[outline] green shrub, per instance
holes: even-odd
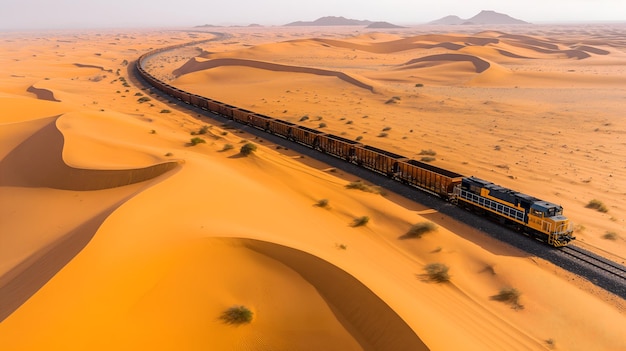
[[[519,301],[521,294],[517,289],[509,287],[501,289],[497,295],[491,296],[491,299],[509,304],[514,309],[518,310],[523,309],[523,305],[520,304]]]
[[[233,306],[224,311],[220,317],[225,323],[230,324],[246,324],[251,322],[253,318],[253,312],[245,306]]]
[[[232,149],[235,147],[231,144],[225,144],[222,149],[222,151],[227,151]]]
[[[192,146],[194,146],[200,143],[205,143],[207,142],[203,139],[198,137],[193,137],[195,138],[191,138],[190,142]]]
[[[604,213],[608,212],[608,210],[606,206],[599,200],[595,199],[593,199],[589,201],[589,203],[584,207],[594,209],[600,212]]]
[[[448,274],[449,268],[445,264],[439,263],[432,263],[425,266],[424,269],[429,280],[440,283],[449,281],[450,279],[449,272]]]
[[[420,238],[423,234],[436,230],[437,226],[434,223],[430,222],[419,222],[421,223],[414,224],[404,236],[404,237],[409,238]]]
[[[256,151],[257,150],[257,146],[255,144],[251,143],[245,143],[240,149],[240,153],[245,156],[247,156]]]
[[[353,227],[357,227],[366,225],[369,221],[369,217],[367,216],[361,216],[363,217],[355,218],[353,221],[352,225]]]

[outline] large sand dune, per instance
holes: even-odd
[[[152,48],[209,38],[220,40],[157,55],[147,63],[147,69],[175,85],[238,106],[352,138],[418,159],[421,150],[435,150],[437,165],[462,173],[477,175],[563,204],[583,245],[616,259],[626,258],[623,144],[624,59],[623,29],[541,27],[531,34],[508,28],[474,33],[423,32],[419,29],[355,33],[354,28],[224,28],[224,35],[191,31],[160,31],[60,33],[13,33],[0,35],[0,292],[0,350],[102,349],[203,350],[467,350],[624,349],[625,302],[560,269],[487,237],[478,230],[392,194],[384,196],[345,188],[355,178],[216,123],[199,136],[207,142],[190,147],[191,134],[210,122],[138,88],[127,70],[134,59]],[[254,312],[250,324],[232,325],[219,318],[227,308],[242,304]],[[426,279],[424,265],[438,262],[450,267],[451,281],[439,284]],[[520,310],[491,298],[506,286],[521,291]],[[437,229],[418,239],[405,239],[413,223],[434,222]],[[260,145],[257,152],[245,158],[238,154],[239,145],[246,140]],[[593,197],[606,202],[607,214],[583,207]],[[368,215],[367,226],[353,227],[353,220]],[[618,234],[615,241],[602,238],[607,230]],[[328,207],[316,206],[320,199],[328,199]]]

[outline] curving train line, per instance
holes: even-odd
[[[135,65],[136,72],[151,86],[185,103],[223,116],[239,123],[245,124],[341,159],[378,173],[383,174],[394,180],[440,197],[452,203],[480,214],[495,218],[502,224],[506,224],[532,237],[555,247],[563,247],[573,240],[573,227],[568,218],[563,215],[563,208],[559,205],[497,185],[488,181],[474,177],[469,177],[375,147],[269,116],[264,115],[179,89],[155,77],[144,68],[145,61],[151,57],[162,52],[214,40],[210,39],[165,47],[151,51],[138,58]]]

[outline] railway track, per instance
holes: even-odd
[[[616,277],[622,280],[626,280],[626,267],[581,248],[573,245],[560,248],[560,251],[564,253],[568,256],[572,257],[576,260],[581,261],[600,270]]]
[[[292,149],[367,180],[412,200],[435,209],[440,213],[445,214],[472,226],[497,239],[507,243],[521,250],[551,262],[560,267],[585,278],[596,285],[626,300],[626,267],[574,245],[567,246],[556,249],[537,242],[517,233],[512,233],[507,230],[502,231],[502,225],[496,224],[484,217],[469,214],[464,210],[440,199],[409,186],[393,180],[376,172],[372,172],[356,165],[339,159],[277,136],[244,124],[235,123],[238,128],[261,138]],[[230,124],[235,119],[223,116],[220,112],[208,111],[181,99],[175,100],[171,103],[226,124]],[[165,97],[174,95],[161,91],[155,86],[153,81],[143,76],[139,70],[130,70],[131,75],[139,78],[138,84],[155,88],[154,92]],[[155,50],[144,55],[144,58],[158,53],[190,45],[189,43]],[[168,85],[167,87],[180,93],[187,93]],[[222,39],[218,34],[215,39],[203,40],[208,42]]]

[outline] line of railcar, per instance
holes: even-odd
[[[143,61],[154,54],[179,47],[184,45],[179,45],[145,53],[136,61],[136,68],[140,76],[155,88],[185,103],[223,116],[227,118],[304,145],[390,177],[393,179],[438,196],[457,205],[479,213],[492,215],[502,223],[512,225],[517,229],[556,247],[566,246],[574,238],[571,222],[563,215],[563,210],[561,206],[501,187],[479,178],[469,177],[419,161],[365,144],[251,111],[182,90],[154,77],[143,68]]]

